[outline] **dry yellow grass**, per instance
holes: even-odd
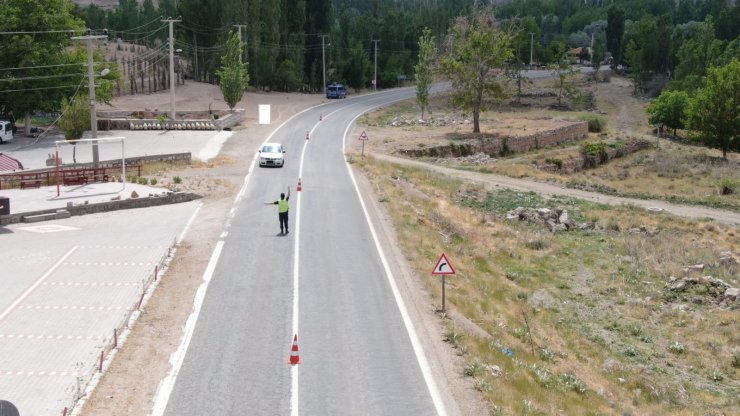
[[[449,177],[367,158],[356,164],[367,173],[393,218],[406,259],[441,305],[439,281],[427,272],[441,251],[446,253],[458,273],[448,281],[446,304],[464,317],[465,322],[446,321],[458,347],[468,363],[465,372],[476,378],[476,386],[491,404],[492,414],[555,414],[584,415],[633,413],[638,414],[721,414],[738,408],[738,369],[731,363],[740,346],[736,309],[723,309],[704,293],[691,294],[688,298],[672,298],[665,286],[670,275],[684,276],[684,266],[696,263],[714,264],[722,251],[737,252],[740,242],[735,227],[652,215],[626,207],[612,208],[561,199],[554,204],[565,206],[579,221],[597,221],[601,229],[552,234],[540,227],[504,221],[495,204],[471,208],[460,197],[462,188],[485,196],[485,191]],[[708,266],[706,272],[738,286],[737,276],[721,268]],[[534,205],[549,203],[506,194],[498,205],[531,200]],[[630,234],[630,228],[642,225],[658,234]],[[493,375],[489,366],[499,366],[501,375]]]

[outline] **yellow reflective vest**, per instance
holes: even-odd
[[[278,203],[279,212],[281,213],[288,212],[289,208],[289,205],[287,200],[279,200]]]

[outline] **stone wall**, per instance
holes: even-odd
[[[603,161],[596,157],[590,157],[588,160],[582,156],[559,161],[557,164],[551,160],[547,160],[545,164],[537,165],[537,169],[555,173],[564,173],[568,174],[595,167],[607,163],[613,159],[622,157],[653,146],[647,140],[635,139],[624,143],[620,144],[615,147],[607,147],[605,160]]]
[[[544,131],[525,136],[507,137],[484,137],[477,140],[470,140],[460,143],[453,143],[443,146],[439,146],[422,149],[403,149],[398,152],[410,157],[459,157],[471,155],[477,153],[484,153],[490,156],[498,155],[509,152],[524,153],[535,149],[556,146],[560,144],[585,138],[588,134],[588,122],[577,122],[551,130]]]
[[[222,130],[233,127],[244,119],[245,115],[245,109],[236,109],[232,112],[229,112],[217,119],[207,118],[203,118],[202,112],[178,112],[179,120],[169,120],[161,121],[155,118],[143,118],[133,117],[133,112],[129,111],[110,111],[103,113],[99,113],[98,124],[99,129],[104,130]]]
[[[186,202],[202,198],[199,194],[188,193],[173,192],[159,196],[143,197],[120,200],[116,200],[100,203],[87,204],[70,206],[62,209],[68,212],[73,216],[112,211],[124,209],[142,208],[170,204]],[[0,216],[0,225],[5,225],[23,222],[23,218],[40,215],[56,213],[59,209],[48,209]]]

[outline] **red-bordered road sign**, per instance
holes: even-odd
[[[361,135],[359,136],[358,140],[368,140],[368,137],[365,131],[362,131]]]
[[[454,275],[455,273],[454,269],[444,253],[442,253],[439,259],[436,264],[434,269],[432,272],[433,275]]]

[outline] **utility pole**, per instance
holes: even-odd
[[[244,62],[246,62],[248,57],[247,56],[247,47],[246,40],[247,34],[246,29],[247,25],[241,24],[235,24],[231,26],[237,27],[239,31],[240,41],[244,43],[244,49],[245,47],[244,54]],[[244,28],[245,32],[245,35],[243,39],[242,37],[242,28]]]
[[[531,41],[530,44],[530,54],[529,69],[531,70],[533,58],[533,35],[535,34],[530,32]]]
[[[96,101],[95,92],[95,77],[93,61],[93,40],[100,39],[107,39],[108,35],[92,35],[90,29],[87,29],[87,36],[82,36],[72,37],[73,40],[85,40],[87,44],[87,57],[88,75],[89,93],[91,122],[91,138],[96,139],[97,137]],[[93,164],[96,168],[99,163],[99,151],[97,141],[92,142]]]
[[[374,76],[373,83],[374,91],[378,90],[377,89],[377,45],[379,41],[380,40],[371,40],[372,43],[373,41],[375,45],[374,54]]]
[[[161,22],[165,22],[169,23],[169,56],[170,78],[170,101],[171,113],[170,117],[173,121],[176,120],[175,97],[175,81],[174,58],[174,43],[173,24],[182,21],[170,18],[161,20]]]
[[[325,96],[326,93],[326,80],[325,59],[325,40],[328,36],[329,35],[325,35],[321,34],[323,35],[319,35],[322,39],[322,63],[323,81],[323,85],[322,89]]]

